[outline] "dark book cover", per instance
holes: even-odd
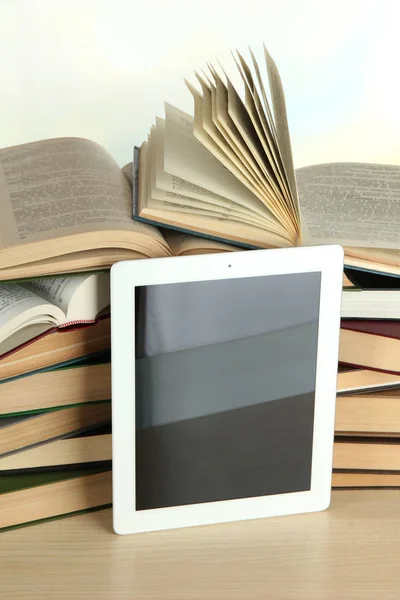
[[[355,319],[342,319],[341,324],[341,329],[351,330],[357,332],[383,337],[386,337],[400,340],[400,321],[396,320],[371,320],[367,319],[363,320]]]

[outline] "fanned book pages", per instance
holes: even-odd
[[[134,213],[137,220],[182,230],[251,247],[278,247],[338,243],[346,247],[346,264],[400,275],[400,166],[347,163],[323,164],[294,170],[283,88],[276,64],[265,48],[263,62],[259,65],[252,50],[247,61],[239,52],[233,54],[234,66],[241,85],[235,87],[222,68],[209,65],[203,73],[196,73],[196,85],[186,82],[194,101],[194,117],[169,104],[165,104],[165,119],[157,118],[149,133],[148,138],[135,153],[134,170]],[[261,74],[265,66],[267,78]]]

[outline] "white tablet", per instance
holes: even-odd
[[[342,247],[326,246],[119,262],[111,270],[113,470],[113,516],[115,532],[123,534],[322,510],[329,505],[330,499],[343,259]]]

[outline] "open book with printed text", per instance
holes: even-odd
[[[70,276],[43,278],[32,280],[23,280],[17,283],[6,283],[0,284],[0,355],[1,355],[52,328],[92,323],[102,312],[109,313],[110,295],[110,287],[109,274],[105,272]]]
[[[115,261],[177,255],[226,251],[230,248],[210,240],[193,240],[190,236],[171,233],[164,235],[155,227],[136,222],[132,218],[131,168],[121,168],[107,151],[95,142],[79,138],[54,138],[0,149],[0,281],[109,268]]]
[[[239,85],[234,85],[221,66],[208,65],[206,70],[196,74],[196,85],[185,81],[194,99],[194,117],[169,104],[165,104],[165,119],[157,118],[147,139],[136,153],[135,168],[136,177],[134,209],[138,221],[161,225],[247,246],[264,248],[337,243],[345,246],[346,262],[349,266],[387,266],[386,272],[400,273],[400,166],[353,163],[324,164],[294,169],[283,87],[275,62],[265,48],[263,61],[258,63],[251,49],[248,61],[238,51],[232,56]]]

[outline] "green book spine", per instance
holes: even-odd
[[[0,478],[0,494],[4,494],[20,490],[62,481],[74,478],[86,476],[103,472],[109,471],[110,467],[99,467],[94,466],[80,469],[60,469],[26,472],[14,474],[2,474]]]
[[[4,383],[23,378],[28,377],[35,374],[40,373],[69,368],[80,368],[78,367],[94,364],[101,364],[110,362],[110,350],[103,350],[98,352],[73,359],[32,371],[6,379],[0,380],[0,385]]]

